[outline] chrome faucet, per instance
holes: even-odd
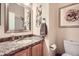
[[[25,36],[18,36],[18,40],[22,40],[24,37]]]

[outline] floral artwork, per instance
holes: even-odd
[[[79,27],[79,4],[71,4],[73,5],[66,6],[62,8],[60,8],[60,22],[59,20],[60,27],[67,27],[65,28],[70,27]]]
[[[38,5],[36,9],[36,27],[39,27],[42,21],[42,5]]]
[[[68,10],[68,12],[66,14],[66,21],[70,22],[74,22],[78,20],[79,20],[79,10],[73,9],[72,9]]]

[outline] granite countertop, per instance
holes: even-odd
[[[0,56],[2,56],[11,52],[12,51],[14,51],[22,48],[26,46],[28,46],[36,42],[43,40],[43,38],[38,36],[33,36],[31,37],[27,37],[21,40],[17,40],[11,41],[1,42],[0,45]]]

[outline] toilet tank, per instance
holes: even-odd
[[[64,45],[65,53],[67,53],[74,56],[79,56],[79,42],[76,42],[68,40],[64,40]]]

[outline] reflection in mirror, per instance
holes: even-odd
[[[31,5],[28,5],[28,6],[22,3],[16,4],[18,3],[7,3],[9,4],[5,4],[7,5],[7,10],[6,8],[7,12],[7,31],[5,32],[17,32],[30,31],[31,29],[31,14],[32,16],[31,9]]]

